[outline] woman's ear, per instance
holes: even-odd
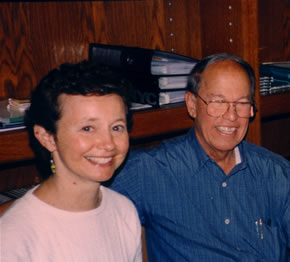
[[[47,131],[44,127],[37,125],[35,125],[34,128],[34,134],[35,136],[42,146],[44,146],[47,150],[51,152],[55,151],[56,147],[54,135]]]
[[[187,109],[188,112],[191,117],[194,118],[196,117],[196,96],[192,93],[188,91],[187,91],[185,95],[185,101]]]

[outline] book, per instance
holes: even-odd
[[[265,76],[271,76],[277,79],[290,81],[290,61],[288,62],[270,62],[261,64],[259,69],[260,73],[260,75]]]
[[[24,123],[12,124],[4,124],[0,123],[0,132],[4,132],[18,130],[25,129],[25,127]]]
[[[152,108],[152,105],[146,104],[136,103],[135,102],[131,103],[130,111],[131,110],[135,111],[139,110],[148,109]]]
[[[189,75],[196,64],[198,60],[193,58],[188,57],[172,53],[164,52],[157,50],[156,49],[153,53],[151,64],[151,74],[154,75]]]
[[[158,85],[161,90],[165,90],[180,89],[185,89],[187,85],[188,80],[188,76],[187,75],[185,76],[162,76],[158,78]]]
[[[160,106],[170,104],[172,104],[184,102],[185,98],[184,99],[186,91],[187,90],[179,90],[181,91],[177,91],[161,92],[159,95],[159,104]]]
[[[164,94],[174,92],[173,94],[179,94],[174,91],[182,91],[183,94],[186,88],[187,82],[187,76],[183,77],[177,76],[163,77],[163,78],[155,76],[146,76],[139,74],[135,74],[129,78],[131,79],[132,87],[130,90],[130,97],[132,102],[151,105],[152,107],[156,108],[160,107],[160,100],[160,95],[163,96]],[[161,101],[163,101],[163,98],[161,98]]]
[[[135,47],[131,47],[91,43],[89,46],[89,61],[94,64],[109,66],[116,69],[120,72],[124,74],[127,79],[132,83],[132,87],[130,91],[131,101],[138,104],[148,105],[154,108],[157,108],[164,104],[180,102],[184,100],[184,97],[181,98],[177,97],[177,91],[184,93],[187,85],[188,77],[198,60],[193,58],[188,57],[177,54],[150,49]],[[168,91],[176,93],[167,94]]]
[[[145,74],[150,74],[150,68],[153,52],[153,50],[140,48],[136,47],[130,47],[115,45],[110,45],[94,43],[89,44],[89,62],[95,64],[110,66],[124,71],[139,72]]]
[[[124,71],[139,72],[143,74],[152,75],[184,75],[189,74],[198,60],[193,58],[173,53],[157,50],[136,47],[132,47],[113,45],[109,45],[94,43],[89,44],[89,62],[96,64],[100,64],[114,67]]]
[[[260,94],[263,95],[269,95],[284,92],[290,91],[290,62],[271,62],[267,63],[264,63],[260,65],[260,80],[259,78],[260,86]]]

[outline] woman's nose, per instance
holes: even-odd
[[[99,147],[108,151],[112,151],[115,147],[114,139],[111,133],[107,132],[103,132],[98,139],[99,141],[98,145]]]

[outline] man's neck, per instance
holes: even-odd
[[[235,149],[224,154],[216,155],[213,158],[216,162],[223,170],[226,175],[228,175],[233,168],[238,164],[241,163],[241,159],[239,149],[237,145],[235,148]]]

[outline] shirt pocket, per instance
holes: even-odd
[[[255,240],[252,242],[256,245],[252,248],[255,248],[257,253],[259,257],[263,259],[262,261],[281,261],[284,259],[282,259],[285,255],[285,249],[283,246],[283,242],[281,238],[281,234],[279,228],[270,224],[269,221],[265,222],[261,219],[258,219],[254,221],[253,226],[255,234]]]

